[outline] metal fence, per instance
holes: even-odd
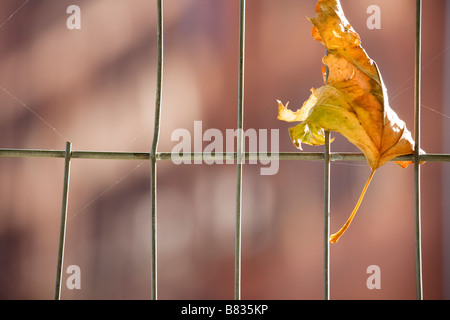
[[[158,250],[157,239],[158,226],[157,217],[157,165],[159,161],[171,160],[174,154],[166,152],[158,152],[158,148],[161,113],[161,103],[163,88],[163,32],[163,0],[156,0],[158,17],[157,36],[157,79],[153,141],[150,152],[135,152],[73,151],[71,142],[67,142],[65,150],[44,150],[0,149],[0,157],[55,158],[64,159],[65,165],[60,228],[59,247],[57,261],[55,299],[61,299],[62,268],[64,259],[65,238],[71,159],[105,159],[150,161],[151,165],[151,272],[151,299],[158,299],[158,293],[157,254]],[[422,0],[416,0],[415,83],[414,87],[415,103],[415,122],[414,126],[415,154],[395,158],[391,161],[404,160],[414,161],[415,254],[416,274],[416,299],[423,299],[422,278],[421,201],[421,173],[419,163],[423,161],[433,162],[450,162],[450,154],[419,154],[420,146],[421,82],[421,42],[422,20]],[[330,152],[330,137],[328,131],[326,135],[325,152],[279,153],[275,155],[280,160],[310,161],[312,160],[323,161],[324,168],[323,229],[323,299],[330,299],[330,249],[328,240],[330,235],[330,163],[341,161],[366,161],[362,153],[348,153]],[[242,130],[238,130],[238,142],[236,151],[232,153],[224,153],[223,160],[233,159],[236,163],[235,233],[234,298],[238,300],[242,298],[241,293],[241,262],[242,254],[241,250],[242,192],[242,184],[243,160],[266,160],[274,155],[245,152],[243,145],[243,139]],[[239,49],[237,119],[237,129],[243,129],[245,56],[245,16],[246,0],[240,0],[239,27]],[[180,159],[207,159],[208,155],[201,153],[192,152],[183,154]],[[217,154],[213,157],[217,161]],[[176,154],[179,160],[181,155]]]

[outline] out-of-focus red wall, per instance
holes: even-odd
[[[63,149],[68,139],[76,150],[149,152],[152,145],[156,80],[156,2],[141,0],[28,1],[21,7],[19,1],[3,0],[0,7],[0,148]],[[81,266],[81,290],[70,290],[63,284],[63,299],[147,299],[150,291],[150,170],[148,161],[72,160],[65,265]],[[281,161],[276,176],[260,176],[260,164],[246,164],[243,169],[242,294],[243,299],[322,299],[323,256],[323,164],[319,161]],[[168,161],[158,162],[158,286],[160,299],[233,299],[234,265],[235,165],[176,165]],[[203,131],[213,127],[223,132],[236,127],[238,63],[238,1],[166,0],[164,4],[164,80],[159,151],[170,152],[177,142],[171,141],[172,132],[183,127],[194,134],[194,121],[202,121]],[[390,163],[379,169],[352,225],[340,242],[331,246],[331,299],[415,299],[413,172]],[[247,0],[244,129],[280,129],[279,151],[296,152],[288,137],[288,124],[277,120],[277,99],[290,102],[291,108],[300,107],[312,87],[321,87],[323,46],[311,38],[311,23],[305,18],[314,15],[315,0]],[[0,299],[52,299],[54,290],[63,174],[63,160],[0,158]],[[413,131],[415,2],[411,0],[341,0],[347,18],[362,38],[363,46],[380,67],[394,109]],[[449,124],[443,108],[443,64],[450,51],[444,46],[445,0],[426,0],[423,9],[423,37],[422,148],[429,153],[449,153],[443,147],[441,129]],[[446,164],[429,162],[422,166],[422,207],[424,298],[443,299],[443,267],[442,216],[450,211],[442,206],[442,169]],[[348,217],[371,170],[362,162],[338,162],[331,165],[331,232],[338,230]],[[81,30],[68,30],[66,7],[74,4],[81,8]],[[366,285],[369,265],[381,267],[381,290],[369,290]],[[381,8],[381,29],[369,30],[367,6],[376,4]],[[333,152],[358,151],[348,142],[334,133]],[[304,151],[322,152],[323,148],[305,146]]]

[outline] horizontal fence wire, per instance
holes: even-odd
[[[321,161],[325,160],[325,156],[323,152],[282,152],[274,153],[242,152],[242,161],[276,160],[285,161]],[[202,160],[210,162],[217,161],[237,161],[238,157],[238,152],[228,152],[219,154],[215,154],[200,152],[191,152],[182,154],[169,152],[157,152],[155,155],[155,161],[170,160],[177,160],[177,162],[187,161]],[[71,159],[125,160],[130,160],[151,161],[151,153],[147,152],[118,152],[96,151],[71,151]],[[31,158],[65,158],[66,151],[62,150],[13,149],[0,148],[0,157]],[[348,161],[366,161],[364,154],[352,152],[330,152],[329,157],[331,162]],[[450,154],[433,154],[421,154],[417,157],[419,162],[450,162]],[[389,161],[415,161],[416,156],[413,154],[395,157]]]

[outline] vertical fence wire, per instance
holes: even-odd
[[[422,0],[416,0],[416,32],[415,55],[415,74],[414,95],[415,93],[414,104],[415,119],[414,128],[415,135],[414,170],[415,216],[415,253],[416,275],[416,299],[423,300],[422,277],[422,255],[421,248],[422,244],[421,237],[421,198],[420,189],[421,185],[420,176],[420,123],[421,119],[420,115],[421,107],[421,46],[422,12]]]
[[[325,139],[324,162],[324,235],[324,244],[323,277],[323,296],[324,300],[330,300],[330,240],[329,242],[330,234],[330,132],[325,130]],[[325,80],[327,83],[329,74],[329,69],[326,65]],[[328,49],[325,54],[328,55]]]
[[[238,108],[237,115],[238,113],[237,126],[237,163],[236,200],[235,233],[235,276],[234,295],[236,301],[241,299],[241,232],[242,216],[242,166],[243,144],[243,116],[244,94],[244,73],[245,51],[245,0],[240,0],[239,23],[239,58],[238,81]]]
[[[324,300],[330,300],[330,240],[329,242],[330,234],[330,132],[326,130],[325,135],[325,141],[324,164],[324,240],[324,258],[323,265],[324,265],[323,272],[324,270],[323,279],[323,296]]]
[[[71,150],[72,146],[70,142],[66,142],[65,161],[65,166],[63,187],[62,206],[61,214],[59,243],[57,265],[56,281],[55,292],[55,300],[60,300],[61,296],[61,290],[62,272],[64,256],[65,237],[66,231],[67,210],[68,202],[69,182],[70,174],[71,154]]]
[[[151,300],[157,300],[157,202],[156,192],[157,182],[157,169],[156,165],[157,159],[157,147],[159,139],[160,128],[162,88],[163,68],[163,0],[157,0],[157,82],[155,104],[154,128],[152,148],[150,153],[151,167]]]

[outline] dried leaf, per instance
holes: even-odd
[[[396,157],[414,153],[414,141],[405,124],[389,106],[387,92],[377,65],[367,54],[362,47],[360,38],[345,17],[339,0],[319,0],[316,6],[316,15],[309,19],[313,24],[312,37],[326,46],[327,54],[323,59],[323,63],[327,66],[328,71],[324,86],[316,90],[311,88],[312,94],[299,110],[293,113],[278,100],[278,119],[291,122],[301,121],[301,124],[289,129],[290,136],[295,146],[301,150],[301,143],[316,145],[323,144],[325,140],[324,135],[325,130],[339,132],[362,151],[372,171],[355,208],[346,224],[339,232],[330,238],[330,242],[336,242],[342,234],[348,227],[356,212],[376,169]],[[411,161],[397,161],[400,166],[405,167],[412,163]]]

